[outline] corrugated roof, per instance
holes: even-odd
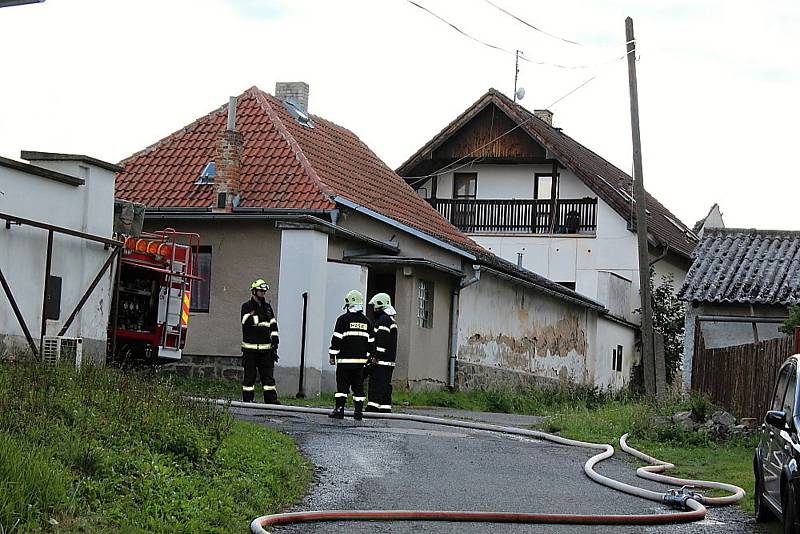
[[[559,129],[551,126],[495,89],[490,89],[486,94],[446,127],[398,168],[399,175],[409,175],[416,164],[421,161],[462,127],[483,107],[494,104],[515,122],[535,140],[550,151],[558,161],[570,169],[593,191],[626,220],[635,221],[635,212],[632,201],[633,181],[630,176],[594,152],[565,134]],[[661,242],[669,245],[671,249],[689,258],[698,241],[695,233],[648,192],[646,203],[651,214],[648,220],[648,232]]]
[[[685,301],[790,305],[800,303],[800,232],[726,228],[708,228],[693,255],[693,263],[677,296]]]

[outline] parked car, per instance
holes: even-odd
[[[755,452],[754,460],[755,490],[754,494],[756,519],[763,522],[775,518],[780,518],[783,524],[783,533],[788,534],[800,534],[798,498],[800,494],[800,475],[798,475],[798,463],[800,459],[800,440],[798,433],[800,426],[800,407],[798,407],[798,371],[800,367],[800,355],[794,355],[787,359],[780,369],[772,398],[770,409],[766,414],[762,427],[760,440]]]

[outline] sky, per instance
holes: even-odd
[[[800,172],[793,162],[798,151],[800,115],[800,4],[795,0],[559,0],[414,0],[467,34],[503,51],[472,40],[407,0],[47,0],[42,3],[0,9],[0,156],[18,159],[21,150],[79,153],[115,163],[176,131],[254,85],[272,94],[277,81],[306,81],[310,86],[309,111],[350,129],[394,169],[492,87],[511,96],[514,86],[514,49],[523,51],[518,83],[527,92],[521,103],[529,109],[551,108],[555,126],[630,174],[633,166],[624,19],[633,17],[637,42],[637,67],[645,188],[690,226],[719,202],[727,227],[800,230]],[[547,33],[538,32],[494,7],[502,8]]]

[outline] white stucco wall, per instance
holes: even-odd
[[[317,373],[309,372],[305,384],[307,394],[318,394],[321,387],[321,373],[328,368],[326,330],[327,290],[326,286],[328,269],[327,259],[328,245],[328,235],[314,230],[283,230],[281,236],[280,265],[280,285],[278,293],[279,320],[280,330],[279,364],[280,368],[299,369],[300,361],[302,332],[303,292],[308,293],[308,308],[306,328],[305,367],[310,370],[317,369]],[[295,391],[298,383],[285,383],[296,380],[296,373],[275,373],[278,391]]]
[[[620,324],[602,316],[597,318],[597,341],[594,348],[594,357],[590,358],[590,375],[595,385],[616,390],[625,387],[630,380],[632,366],[638,361],[639,355],[635,351],[635,332],[633,328]],[[619,344],[623,347],[623,358],[621,371],[613,370],[613,351]]]
[[[608,292],[598,287],[598,271],[609,271],[631,281],[631,311],[638,308],[638,263],[636,235],[628,230],[626,222],[606,203],[598,199],[597,228],[594,236],[565,237],[553,236],[535,236],[527,234],[471,234],[472,239],[503,258],[516,263],[518,252],[523,252],[523,267],[557,282],[575,282],[577,292],[595,299]],[[515,166],[476,165],[470,168],[478,173],[477,198],[532,198],[534,174],[538,172],[549,172],[551,167],[544,165],[519,165]],[[560,198],[580,198],[597,196],[569,169],[560,169]],[[445,196],[441,187],[438,196]],[[630,313],[625,318],[632,319]]]
[[[0,211],[21,217],[108,238],[112,238],[114,187],[114,173],[98,166],[74,161],[62,162],[42,162],[40,166],[86,180],[84,185],[75,186],[19,170],[0,166]],[[40,332],[48,231],[28,226],[12,226],[9,230],[3,224],[0,228],[0,265],[34,339],[38,342]],[[47,320],[46,335],[56,335],[111,252],[98,243],[56,233],[54,237],[51,274],[62,278],[60,320]],[[104,358],[111,290],[112,273],[108,270],[65,335],[84,338],[84,352],[97,359]],[[0,293],[0,336],[8,336],[9,346],[24,343],[23,333],[4,294]]]

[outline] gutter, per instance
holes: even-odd
[[[451,300],[451,312],[449,328],[450,334],[450,350],[448,370],[448,387],[452,390],[455,386],[455,381],[457,354],[458,330],[458,310],[460,294],[461,290],[479,281],[481,274],[481,265],[473,265],[474,275],[469,279],[462,278],[459,282],[458,286],[453,289]]]
[[[334,196],[333,201],[343,205],[367,216],[399,229],[416,237],[422,240],[466,258],[473,261],[477,258],[474,255],[421,231],[411,227],[394,219],[388,217],[373,210],[360,205],[340,196]]]

